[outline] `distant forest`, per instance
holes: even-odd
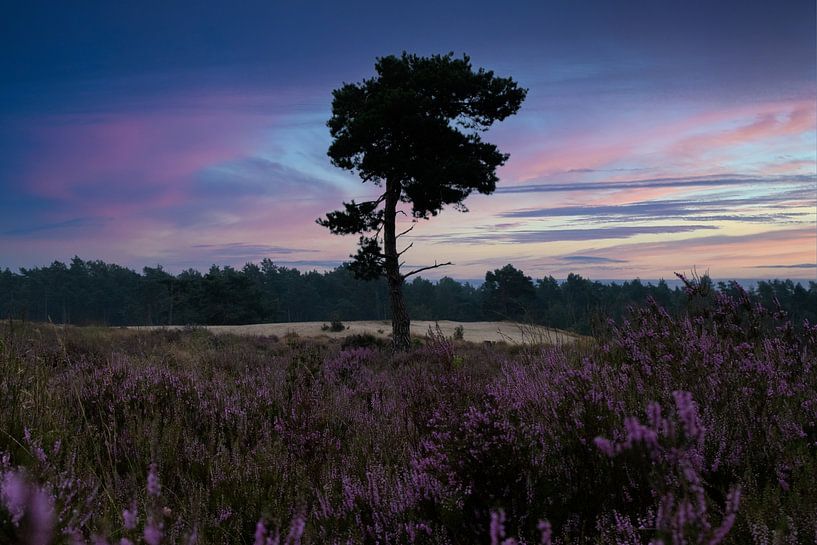
[[[324,273],[277,266],[270,259],[240,268],[212,266],[205,274],[192,269],[173,275],[160,268],[145,267],[141,274],[124,267],[99,261],[85,261],[75,256],[68,265],[57,261],[47,267],[0,271],[0,318],[87,325],[237,324],[275,322],[390,319],[386,281],[359,281],[345,265]],[[653,284],[637,280],[608,284],[570,274],[564,282],[549,277],[533,279],[511,265],[486,273],[485,282],[479,287],[447,278],[434,282],[419,277],[404,286],[406,301],[412,320],[518,320],[590,334],[609,319],[620,319],[631,305],[644,303],[650,296],[672,313],[684,309],[686,302],[684,291],[663,281]],[[761,281],[748,292],[754,300],[774,309],[777,301],[798,324],[804,319],[817,323],[817,283],[811,281],[807,287],[789,280]],[[702,278],[715,291],[733,292],[739,288],[731,284],[718,283]]]

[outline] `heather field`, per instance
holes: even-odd
[[[654,303],[632,310],[628,318],[591,339],[558,346],[466,343],[436,332],[416,341],[413,351],[393,356],[381,340],[364,336],[316,340],[295,336],[243,337],[197,329],[146,331],[3,323],[0,339],[0,543],[217,544],[332,544],[336,543],[519,544],[523,543],[736,544],[813,543],[817,533],[817,325],[790,322],[780,310],[761,308],[739,293],[703,292],[691,283],[686,314],[673,316]]]

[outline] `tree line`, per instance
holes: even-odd
[[[160,267],[144,267],[141,274],[129,268],[96,260],[85,261],[76,256],[67,264],[55,260],[50,266],[0,271],[0,317],[81,325],[130,325],[245,324],[249,323],[348,320],[391,320],[387,280],[383,278],[368,281],[357,279],[348,264],[327,272],[308,271],[279,266],[267,258],[259,264],[249,263],[242,268],[212,266],[205,274],[191,268],[175,275]],[[687,300],[682,290],[662,280],[655,284],[635,280],[609,284],[590,280],[572,273],[562,282],[550,276],[534,280],[511,264],[486,273],[484,283],[478,287],[446,277],[435,282],[419,277],[405,284],[406,307],[414,319],[470,321],[516,320],[587,333],[604,326],[608,319],[620,319],[631,305],[643,304],[649,296],[672,313],[683,310]],[[778,303],[799,323],[805,318],[817,323],[817,282],[807,286],[787,280],[761,281],[748,292],[753,299],[772,308]],[[737,287],[721,283],[711,285],[714,291],[732,292]],[[713,283],[705,276],[703,282]]]

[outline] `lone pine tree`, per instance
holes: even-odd
[[[498,180],[495,170],[509,158],[494,145],[483,141],[480,135],[493,124],[517,112],[528,91],[509,78],[496,77],[492,71],[473,69],[469,57],[455,58],[453,53],[423,57],[405,53],[378,58],[375,65],[377,76],[358,83],[348,83],[333,91],[332,116],[327,123],[333,140],[328,150],[332,165],[358,173],[364,183],[370,182],[383,190],[375,200],[343,202],[343,209],[328,213],[316,221],[335,234],[360,234],[359,247],[350,265],[357,277],[370,279],[386,276],[390,293],[394,350],[406,350],[410,345],[410,321],[403,298],[402,288],[406,277],[451,263],[438,263],[402,274],[400,258],[411,246],[398,250],[398,240],[415,226],[396,233],[397,214],[410,207],[412,223],[436,215],[448,204],[465,213],[464,199],[474,191],[484,194],[493,193]]]

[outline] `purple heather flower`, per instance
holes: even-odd
[[[302,515],[298,515],[291,521],[290,531],[286,541],[288,544],[299,545],[305,529],[306,521],[305,517]]]
[[[264,545],[266,535],[267,531],[266,527],[263,521],[259,520],[257,523],[254,538],[254,545]]]
[[[684,428],[685,433],[691,438],[698,440],[702,439],[703,431],[699,423],[698,410],[696,405],[692,399],[692,393],[684,391],[674,391],[673,394],[676,404],[677,411]]]
[[[54,523],[54,513],[52,497],[43,490],[38,488],[34,492],[31,496],[30,500],[30,509],[31,525],[33,529],[32,536],[30,541],[31,545],[48,545],[52,538]]]
[[[615,449],[612,443],[608,439],[601,437],[596,437],[593,442],[600,451],[609,457],[613,457],[615,454]]]
[[[541,533],[541,545],[552,545],[552,528],[550,522],[546,521],[539,521],[538,528]]]
[[[160,545],[162,537],[162,532],[161,525],[156,523],[152,518],[149,518],[145,527],[143,535],[145,542],[149,545]]]
[[[35,457],[39,462],[44,463],[47,461],[47,457],[43,448],[39,446],[34,446],[33,451]]]
[[[504,524],[505,517],[504,512],[500,510],[491,512],[490,533],[491,545],[500,545],[501,539],[504,538],[505,533]]]
[[[627,436],[627,444],[630,445],[641,442],[645,443],[648,447],[655,447],[658,443],[658,437],[656,432],[647,426],[641,424],[637,418],[633,417],[628,417],[624,419],[624,425]]]
[[[128,530],[132,530],[136,528],[138,517],[137,507],[136,507],[135,502],[130,509],[125,509],[122,514],[124,527]]]
[[[158,475],[156,463],[152,463],[150,466],[148,475],[147,480],[147,491],[149,495],[155,497],[159,497],[161,493],[161,486]]]
[[[662,409],[660,404],[654,401],[647,404],[647,411],[648,421],[651,426],[656,430],[660,430],[662,426]]]
[[[9,471],[4,474],[0,486],[0,499],[12,517],[12,522],[15,526],[19,525],[25,511],[25,506],[28,500],[29,490],[21,474],[13,471]]]

